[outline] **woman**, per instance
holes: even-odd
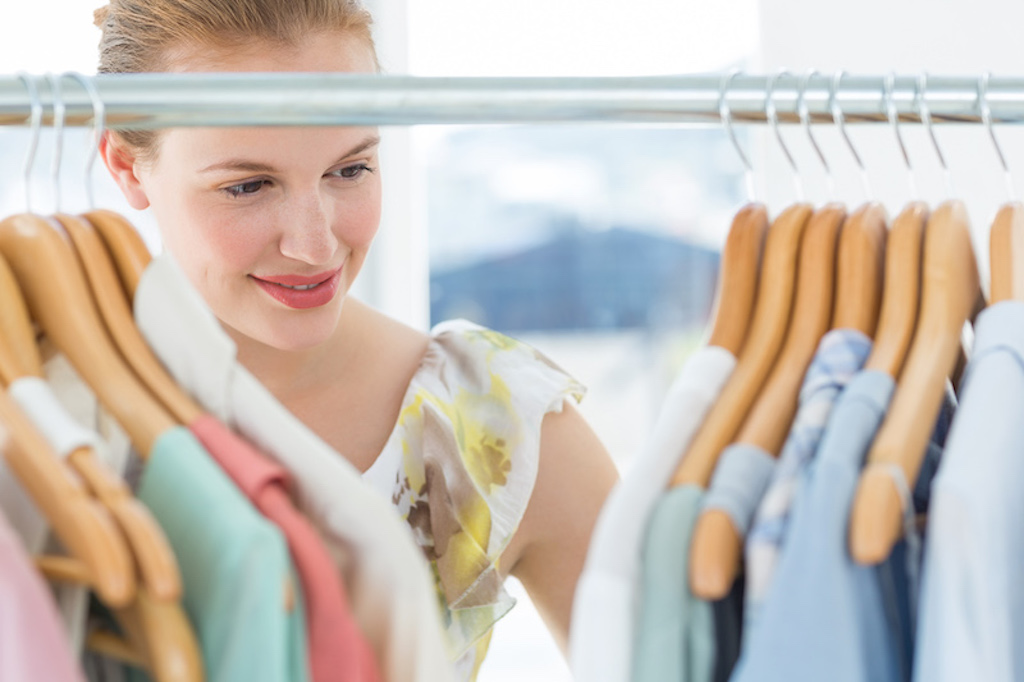
[[[522,581],[563,650],[567,641],[572,598],[596,516],[617,475],[606,452],[567,398],[583,392],[571,378],[539,354],[507,337],[465,324],[441,325],[430,336],[390,319],[348,295],[377,230],[381,211],[381,172],[376,128],[187,129],[109,134],[101,147],[107,167],[134,209],[152,209],[165,244],[237,344],[240,359],[279,400],[395,501],[436,569],[442,604],[473,603],[475,617],[448,629],[468,651],[462,663],[472,676],[485,655],[492,624],[511,607],[501,582],[510,574]],[[99,72],[377,72],[369,15],[353,0],[115,0],[96,14],[102,32]]]

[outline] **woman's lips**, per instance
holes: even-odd
[[[311,276],[285,275],[266,277],[250,276],[261,288],[277,301],[294,309],[306,309],[320,307],[330,302],[335,296],[338,290],[343,266],[334,271]]]

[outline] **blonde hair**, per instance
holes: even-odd
[[[99,73],[157,72],[167,70],[174,51],[197,46],[207,46],[229,49],[261,40],[295,48],[310,32],[343,32],[365,41],[377,60],[371,31],[372,17],[359,0],[111,0],[109,4],[94,11],[95,24],[103,31],[99,46]],[[155,154],[156,131],[119,131],[117,135],[143,159],[152,159]]]

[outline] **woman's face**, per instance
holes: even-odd
[[[344,298],[363,264],[380,220],[381,192],[376,128],[197,128],[165,130],[160,136],[154,162],[132,164],[132,174],[114,172],[134,208],[152,208],[165,244],[224,325],[232,332],[275,348],[292,351],[313,348],[327,340],[336,329]],[[357,39],[334,33],[314,35],[300,47],[288,48],[262,43],[233,51],[185,50],[174,53],[171,72],[223,71],[374,72],[374,60],[370,48]]]

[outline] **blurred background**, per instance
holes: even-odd
[[[718,256],[734,211],[747,200],[739,158],[719,127],[592,125],[554,126],[427,126],[385,129],[382,161],[385,190],[384,224],[356,294],[405,322],[424,329],[447,318],[464,317],[527,341],[557,361],[590,388],[581,408],[625,473],[644,440],[674,373],[701,339],[713,302]],[[431,76],[616,76],[717,72],[738,68],[753,72],[836,72],[1024,75],[1018,28],[1024,24],[1024,5],[1003,0],[824,3],[807,0],[631,0],[366,0],[376,18],[376,38],[386,72]],[[919,197],[914,197],[895,139],[888,126],[848,125],[850,135],[865,164],[868,188],[834,125],[816,125],[816,134],[835,177],[834,197],[804,132],[797,126],[782,127],[811,201],[841,200],[852,208],[868,198],[884,202],[892,217],[912,197],[935,203],[950,195],[930,140],[921,126],[903,126]],[[94,71],[98,32],[91,24],[97,0],[48,0],[18,4],[18,16],[0,23],[0,72]],[[987,272],[988,225],[1006,194],[1000,166],[983,126],[938,125],[936,132],[952,174],[954,194],[967,202],[983,278]],[[519,585],[511,585],[521,604],[499,625],[480,682],[567,681],[568,668]],[[738,127],[739,139],[753,159],[758,197],[774,213],[795,199],[791,172],[767,126]],[[7,174],[0,186],[3,213],[24,210],[25,195],[19,169],[28,143],[27,129],[0,129],[0,159]],[[64,145],[61,183],[64,209],[84,208],[85,130],[69,130]],[[102,167],[93,171],[99,205],[122,211],[139,224],[153,250],[161,247],[149,217],[130,210]],[[49,179],[53,137],[45,134],[32,183],[35,208],[51,211],[54,197]],[[1024,135],[1009,126],[997,130],[1017,180],[1024,162]]]

